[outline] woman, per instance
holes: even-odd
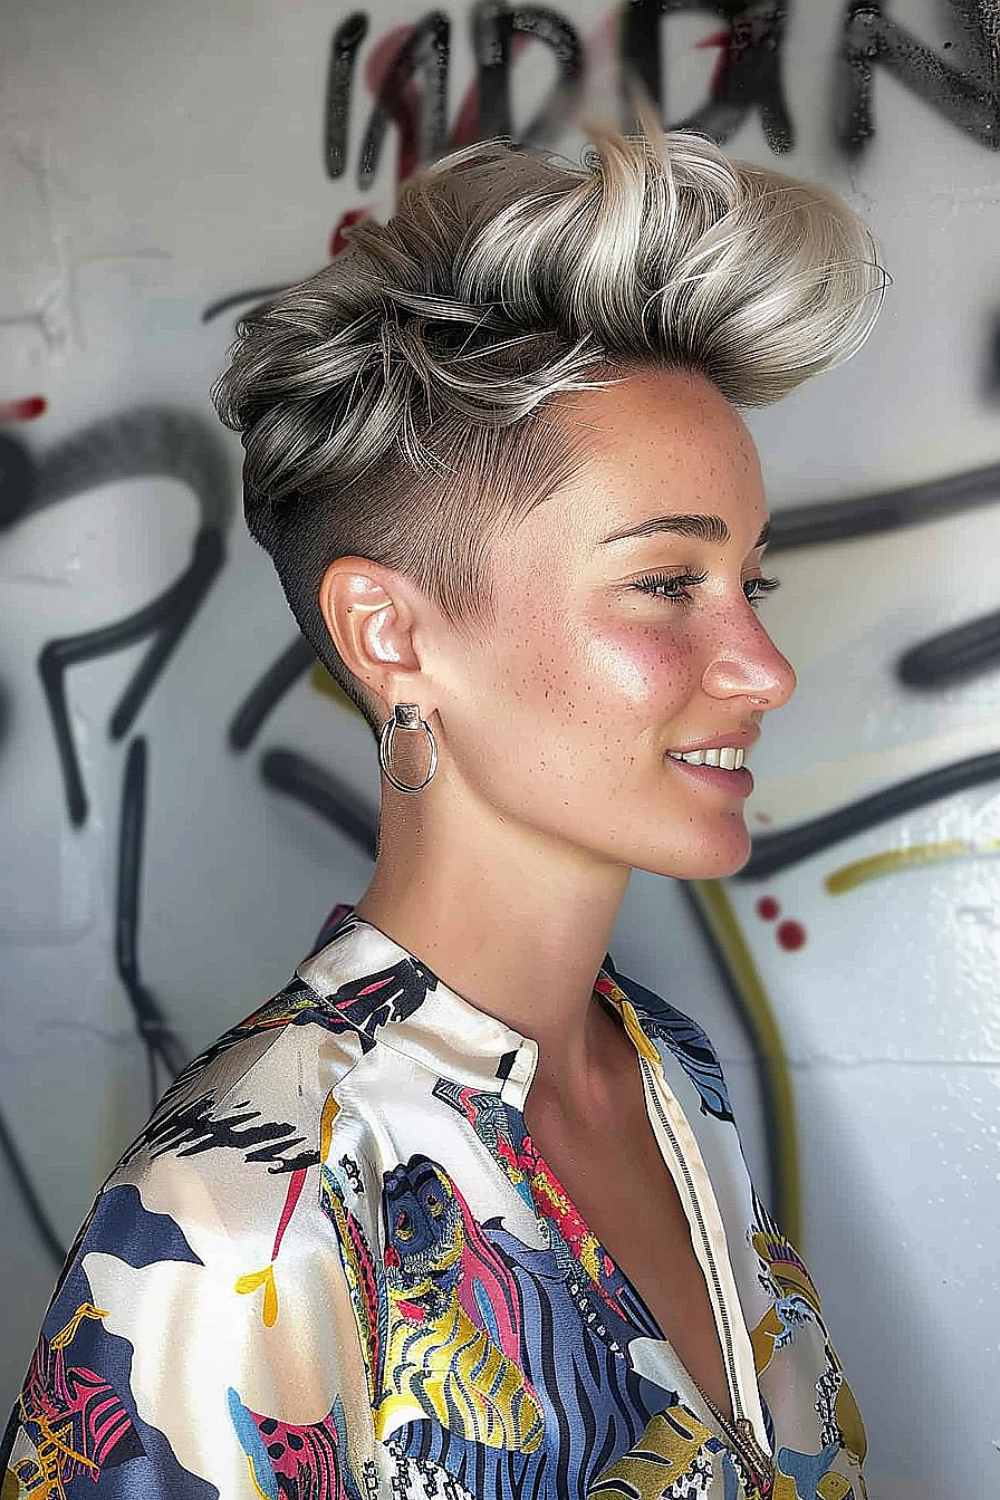
[[[249,315],[215,396],[223,419],[243,432],[247,523],[272,557],[298,624],[376,734],[384,780],[376,872],[357,905],[341,905],[286,986],[185,1070],[105,1185],[71,1252],[8,1431],[4,1495],[153,1497],[684,1497],[861,1500],[865,1433],[807,1270],[750,1184],[718,1059],[699,1024],[619,971],[606,947],[634,866],[682,879],[728,876],[748,858],[746,755],[796,679],[756,614],[768,520],[757,452],[737,408],[772,401],[856,351],[874,322],[884,278],[863,223],[829,190],[733,162],[695,133],[663,133],[648,122],[635,138],[593,124],[583,166],[493,140],[452,154],[408,183],[390,224],[360,223],[332,265]]]

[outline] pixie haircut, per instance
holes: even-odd
[[[377,737],[383,719],[376,700],[344,664],[329,634],[317,599],[323,573],[336,557],[360,555],[409,577],[460,633],[489,630],[498,609],[489,566],[489,542],[571,478],[586,459],[586,425],[570,420],[560,393],[605,386],[643,367],[701,373],[737,408],[767,405],[855,353],[874,325],[887,279],[866,223],[829,188],[728,158],[711,139],[694,131],[653,129],[647,112],[634,136],[590,120],[580,163],[497,136],[452,152],[408,178],[385,225],[367,217],[345,231],[345,248],[318,273],[250,310],[239,322],[228,368],[211,389],[222,422],[242,434],[245,515],[250,533],[270,554],[300,630]]]

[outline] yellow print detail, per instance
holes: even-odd
[[[691,1489],[693,1494],[705,1493],[713,1472],[715,1460],[714,1453],[721,1445],[710,1430],[685,1408],[675,1405],[651,1418],[638,1442],[625,1454],[610,1465],[587,1488],[587,1500],[659,1500],[674,1493],[672,1486],[685,1479],[693,1486],[700,1478],[702,1487]]]

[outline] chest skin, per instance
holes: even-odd
[[[611,1105],[601,1111],[580,1112],[569,1119],[539,1078],[532,1084],[523,1115],[536,1148],[550,1166],[592,1232],[637,1289],[682,1365],[725,1415],[733,1415],[721,1348],[704,1275],[694,1252],[689,1224],[672,1176],[662,1156],[646,1110],[638,1058],[630,1039],[609,1019],[607,1027]]]

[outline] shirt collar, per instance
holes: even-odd
[[[296,973],[325,1003],[360,1034],[366,1051],[378,1042],[408,1056],[437,1075],[487,1093],[497,1094],[514,1108],[522,1110],[537,1066],[537,1043],[477,1007],[445,983],[426,963],[377,927],[357,916],[352,905],[335,906],[310,955],[296,968]],[[610,954],[606,954],[594,988],[617,1008],[638,1051],[648,1040],[640,1028],[629,1024],[635,1015]]]

